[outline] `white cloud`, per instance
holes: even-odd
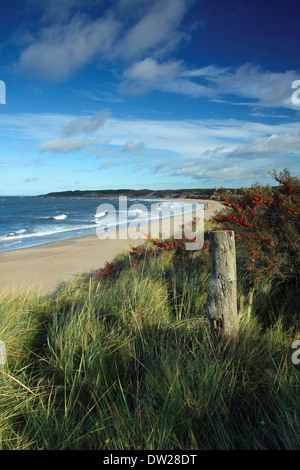
[[[199,154],[211,149],[225,145],[233,149],[241,145],[248,145],[258,139],[263,139],[275,135],[281,136],[290,135],[292,139],[297,137],[299,130],[299,122],[285,122],[277,125],[273,125],[244,120],[230,119],[173,120],[127,119],[129,118],[119,119],[111,116],[105,120],[105,133],[100,126],[93,134],[93,139],[83,138],[76,140],[59,137],[70,122],[80,119],[80,116],[59,114],[4,114],[0,115],[0,123],[1,135],[6,137],[19,135],[19,139],[43,142],[47,141],[60,143],[69,142],[80,142],[84,145],[94,143],[102,146],[107,145],[123,147],[132,142],[136,144],[147,143],[147,149],[158,150],[164,150],[185,155]],[[86,125],[92,117],[86,117]]]
[[[33,8],[38,10],[42,15],[41,20],[42,22],[46,21],[53,20],[63,21],[69,18],[72,13],[77,10],[82,6],[82,0],[27,0],[27,8],[30,12]],[[88,7],[89,0],[85,0],[84,4]]]
[[[53,135],[61,130],[64,125],[75,116],[68,116],[61,114],[44,114],[22,113],[16,114],[0,114],[0,134],[3,137],[11,137],[15,139],[17,135],[20,142],[20,139],[31,140],[41,140],[49,137],[49,132]]]
[[[60,0],[46,1],[30,0],[29,4],[43,12],[42,28],[35,33],[33,28],[27,35],[28,43],[19,46],[24,47],[18,62],[19,70],[50,80],[63,80],[93,61],[103,64],[110,63],[112,67],[124,67],[123,80],[120,91],[139,94],[153,90],[179,94],[193,98],[205,98],[217,102],[224,102],[259,108],[285,108],[299,111],[299,106],[292,103],[291,83],[299,77],[299,71],[293,70],[278,72],[263,70],[260,66],[248,63],[237,67],[221,67],[215,64],[193,69],[189,65],[170,57],[170,53],[175,51],[180,43],[189,39],[188,29],[192,31],[191,18],[185,26],[184,17],[195,0],[121,0],[114,2],[105,2],[101,0],[87,0],[83,3],[78,0]],[[96,6],[100,16],[95,19]],[[22,34],[27,34],[23,27]],[[113,101],[119,98],[110,97]],[[104,97],[95,99],[109,99]]]
[[[113,8],[109,3],[101,17],[95,18],[83,13],[81,2],[74,0],[61,1],[55,0],[52,5],[47,8],[42,4],[41,8],[44,12],[45,24],[34,38],[31,34],[26,34],[30,42],[22,52],[18,64],[19,70],[41,77],[47,80],[64,80],[73,73],[95,60],[116,61],[122,60],[131,61],[139,59],[150,54],[156,57],[161,57],[175,49],[182,40],[187,38],[187,34],[181,30],[181,24],[187,10],[194,0],[159,0],[152,2],[148,0],[136,2],[119,1]],[[91,1],[85,7],[85,12],[89,12]],[[36,1],[32,0],[36,6]]]
[[[169,62],[160,64],[152,58],[148,57],[143,60],[134,64],[128,69],[124,73],[125,78],[135,81],[148,81],[154,85],[159,80],[172,80],[176,76],[180,63],[181,62]]]
[[[138,142],[130,141],[123,145],[121,149],[122,152],[126,152],[131,153],[136,152],[143,149],[145,146],[146,145],[142,142]]]
[[[120,23],[109,15],[99,19],[91,20],[86,15],[76,15],[66,24],[56,23],[46,28],[41,31],[40,38],[28,46],[22,53],[19,62],[19,67],[23,70],[48,80],[62,80],[67,78],[70,74],[91,62],[98,54],[106,55],[110,53],[111,49],[120,27]]]
[[[245,64],[233,70],[213,68],[208,67],[198,71],[198,75],[194,75],[205,79],[204,85],[207,91],[206,97],[221,98],[222,96],[225,101],[227,97],[232,96],[245,101],[235,104],[241,104],[259,108],[263,107],[268,108],[277,108],[282,107],[297,110],[298,108],[292,103],[291,96],[291,85],[293,81],[298,75],[297,71],[293,70],[275,73],[267,70],[263,70],[261,67],[251,64]],[[205,97],[205,92],[201,95]]]
[[[58,138],[67,123],[76,122],[77,116],[53,115],[31,115],[0,115],[0,124],[3,135],[7,135],[9,130],[13,125],[13,135],[19,134],[25,139],[40,141],[37,150],[41,152],[53,152],[65,154],[88,148],[86,168],[90,168],[91,162],[96,163],[98,158],[112,162],[117,166],[126,164],[130,168],[141,168],[148,173],[158,173],[175,177],[181,177],[197,179],[207,185],[222,185],[221,176],[226,178],[226,185],[237,180],[235,175],[240,171],[241,175],[249,176],[250,183],[260,180],[259,172],[267,177],[267,169],[288,167],[299,172],[300,152],[299,122],[286,122],[276,125],[264,124],[256,122],[228,119],[184,120],[172,120],[120,119],[109,117],[105,122],[105,137],[101,126],[93,134],[93,138]],[[0,161],[0,166],[19,163],[8,158]],[[213,175],[219,183],[213,181]],[[74,164],[77,159],[74,154]],[[104,160],[102,168],[106,165]],[[33,160],[29,164],[35,164]],[[89,117],[85,123],[89,122]]]
[[[220,67],[213,65],[190,71],[182,62],[176,61],[163,62],[159,63],[152,58],[148,58],[136,63],[124,72],[125,82],[124,89],[134,93],[138,93],[155,89],[166,92],[179,94],[196,98],[204,97],[216,102],[227,102],[233,104],[245,105],[258,108],[285,108],[299,110],[299,106],[292,103],[292,91],[291,86],[293,82],[299,75],[298,71],[292,70],[276,73],[252,64],[245,64],[237,68],[227,67]],[[237,100],[244,100],[239,102],[232,102],[232,96]]]
[[[195,98],[205,97],[210,98],[215,97],[216,93],[215,89],[207,87],[207,86],[199,84],[190,80],[185,80],[178,78],[173,81],[169,81],[161,82],[158,87],[159,90],[166,92],[179,94]]]
[[[179,31],[179,27],[188,7],[191,2],[180,0],[165,0],[161,1],[156,1],[152,2],[151,7],[146,10],[140,20],[131,28],[124,35],[121,41],[117,47],[116,54],[126,59],[132,59],[137,58],[147,53],[151,52],[160,55],[164,54],[168,51],[173,50],[178,45],[185,35]]]
[[[68,138],[64,139],[57,138],[53,140],[46,140],[40,143],[37,150],[41,152],[52,152],[64,154],[67,153],[79,151],[88,147],[92,145],[93,141],[89,139],[81,139],[73,140]]]
[[[113,157],[119,154],[119,151],[112,148],[104,147],[106,148],[101,148],[98,152],[96,156],[99,159],[105,158],[109,156],[109,157]]]
[[[105,170],[110,168],[115,165],[114,164],[113,160],[110,159],[108,160],[104,163],[98,166],[97,169],[98,170]]]
[[[229,161],[225,154],[219,154],[217,158],[209,159],[203,157],[179,159],[173,166],[170,162],[165,162],[154,169],[156,173],[165,174],[171,177],[178,177],[191,178],[200,181],[199,185],[211,187],[221,186],[234,187],[249,186],[259,181],[266,183],[271,183],[271,178],[268,172],[275,168],[285,168],[285,162],[274,159],[266,159],[256,160],[255,165],[244,160],[242,164],[238,162]]]
[[[216,65],[210,65],[199,69],[189,70],[182,71],[181,76],[182,77],[192,78],[199,77],[216,77],[224,74],[228,72],[230,68],[231,67],[220,67]]]
[[[274,134],[257,139],[249,144],[238,145],[234,144],[225,144],[222,146],[210,148],[196,155],[186,154],[175,159],[168,159],[162,162],[155,167],[155,172],[168,174],[170,176],[183,176],[201,180],[204,184],[213,186],[217,185],[228,185],[233,184],[234,186],[249,185],[263,178],[266,182],[271,180],[267,173],[274,168],[281,169],[286,167],[290,167],[292,171],[299,172],[300,168],[300,133],[290,130],[290,133],[282,134]]]
[[[0,167],[14,167],[23,166],[25,167],[36,166],[43,162],[42,158],[28,159],[26,159],[18,157],[0,157]]]
[[[208,75],[207,77],[217,89],[218,95],[226,94],[227,95],[231,94],[238,97],[245,98],[249,98],[257,101],[256,106],[269,107],[286,107],[296,109],[291,100],[291,85],[294,79],[298,75],[296,71],[289,71],[276,73],[264,70],[260,67],[252,64],[245,64],[230,73],[227,72],[219,74],[216,76]]]
[[[80,134],[81,133],[86,133],[88,134],[96,132],[100,127],[104,126],[105,123],[110,116],[110,111],[100,111],[96,113],[91,117],[79,117],[67,123],[64,127],[62,131],[63,135],[68,137]]]
[[[148,57],[143,60],[134,64],[124,72],[125,82],[122,86],[123,90],[128,93],[132,93],[136,94],[151,90],[158,86],[162,82],[169,82],[174,79],[178,71],[180,64],[178,61],[172,61],[160,64],[152,58]]]
[[[249,145],[239,146],[232,152],[228,156],[229,158],[234,159],[253,159],[270,157],[280,155],[284,155],[286,156],[294,153],[296,155],[300,158],[300,132],[294,134],[273,134],[266,138],[258,139],[253,142]]]
[[[23,180],[23,184],[24,183],[28,184],[39,180],[39,178],[27,178]]]

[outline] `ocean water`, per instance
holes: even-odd
[[[171,211],[170,215],[179,215],[183,211],[190,212],[191,204],[183,201],[165,200],[161,201],[148,199],[127,199],[127,207],[120,206],[119,198],[62,198],[58,197],[52,198],[12,196],[8,197],[0,196],[0,252],[24,248],[51,242],[95,234],[97,229],[108,231],[126,227],[126,225],[145,224],[151,220],[157,220],[168,215],[168,211]],[[108,204],[114,206],[115,214],[111,210],[106,211],[103,204]],[[124,222],[125,215],[128,223]]]

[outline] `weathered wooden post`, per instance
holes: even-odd
[[[210,239],[211,275],[208,285],[208,314],[211,326],[213,339],[217,341],[223,337],[229,337],[237,318],[237,296],[236,273],[236,262],[234,231],[213,231],[209,233]]]

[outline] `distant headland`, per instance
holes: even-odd
[[[72,197],[95,198],[107,198],[123,196],[130,198],[169,199],[219,199],[220,195],[224,190],[224,188],[210,188],[208,189],[189,189],[167,190],[157,190],[143,189],[139,190],[125,189],[120,189],[112,190],[114,189],[102,190],[79,190],[56,192],[52,192],[47,194],[39,195],[39,197]]]

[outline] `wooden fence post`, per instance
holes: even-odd
[[[236,265],[235,244],[234,231],[213,231],[209,233],[210,241],[211,275],[208,285],[208,314],[211,326],[213,339],[216,340],[229,336],[237,319],[237,296],[236,273]]]

